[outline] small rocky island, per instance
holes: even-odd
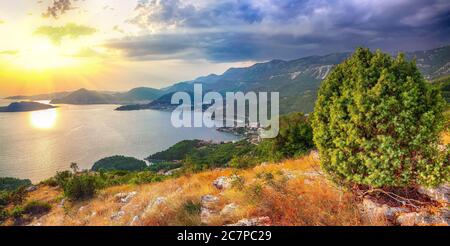
[[[25,112],[50,109],[55,108],[57,107],[55,106],[34,102],[23,101],[21,102],[15,102],[5,107],[0,107],[0,112]]]

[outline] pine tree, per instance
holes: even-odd
[[[349,185],[358,184],[376,187],[393,186],[397,187],[414,186],[418,184],[433,186],[449,180],[449,155],[438,151],[439,136],[444,124],[443,110],[445,103],[439,91],[428,84],[417,68],[415,62],[408,62],[402,53],[395,58],[379,51],[372,53],[369,49],[358,48],[352,56],[333,70],[323,83],[319,91],[313,118],[314,141],[319,151],[323,169],[337,182]]]

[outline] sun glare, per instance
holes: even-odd
[[[43,70],[55,68],[63,68],[72,66],[77,64],[76,63],[75,59],[66,55],[67,51],[62,47],[56,46],[50,41],[45,39],[39,38],[35,38],[28,47],[24,48],[16,58],[14,62],[16,66],[32,70]]]
[[[54,127],[57,121],[58,116],[57,109],[50,109],[48,110],[44,110],[31,112],[30,115],[30,121],[31,125],[33,128],[42,129],[50,129]]]

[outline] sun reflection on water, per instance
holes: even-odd
[[[46,110],[36,111],[30,112],[30,123],[33,128],[42,129],[49,129],[53,128],[56,124],[58,116],[58,114],[57,109],[50,109]]]

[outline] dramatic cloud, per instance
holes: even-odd
[[[68,11],[74,8],[72,6],[72,2],[77,1],[78,0],[54,0],[51,6],[48,7],[46,12],[44,13],[43,14],[44,17],[50,17],[57,18],[61,15],[65,14]]]
[[[68,38],[75,39],[81,36],[91,35],[95,33],[97,30],[93,28],[87,26],[79,25],[72,23],[68,23],[67,25],[55,27],[53,26],[42,26],[38,28],[35,32],[35,34],[47,36],[50,40],[56,44],[59,44],[62,40],[62,39],[67,37]]]
[[[203,0],[199,1],[179,0],[140,0],[133,15],[128,22],[137,26],[148,33],[144,36],[136,36],[110,42],[107,46],[121,50],[134,59],[174,59],[203,58],[214,61],[262,60],[276,58],[288,59],[308,55],[351,50],[357,46],[365,46],[384,49],[388,51],[426,49],[450,43],[450,2],[446,0]]]

